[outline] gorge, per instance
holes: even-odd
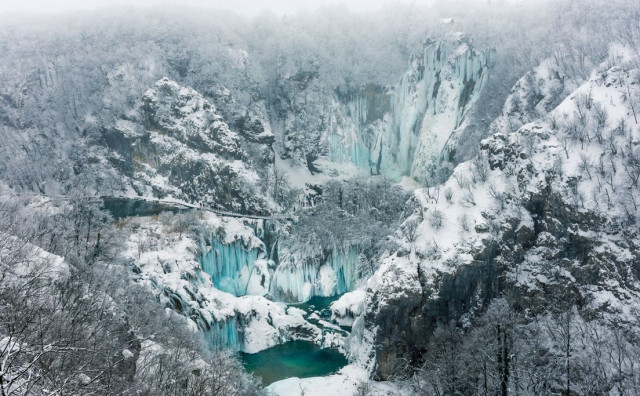
[[[0,15],[0,248],[0,390],[3,394],[224,395],[636,395],[640,389],[640,228],[637,223],[640,171],[640,29],[640,7],[633,1],[466,1],[392,6],[361,14],[335,5],[286,17],[266,13],[249,17],[218,10],[162,6],[51,15]]]

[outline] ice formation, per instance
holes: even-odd
[[[477,99],[488,77],[487,73],[490,53],[477,52],[465,43],[455,46],[442,43],[426,44],[423,54],[412,61],[411,69],[402,79],[393,92],[380,93],[367,90],[353,100],[344,105],[335,104],[336,112],[331,121],[331,127],[325,139],[328,143],[331,160],[337,162],[350,162],[375,174],[383,173],[394,177],[409,176],[420,178],[427,168],[442,159],[449,160],[450,146],[455,146],[456,134],[464,128],[467,111]]]
[[[209,249],[200,258],[201,267],[211,278],[214,286],[218,289],[237,296],[251,294],[264,295],[268,289],[269,272],[265,260],[259,259],[262,255],[260,250],[247,248],[241,240],[226,245],[218,238],[214,238]]]
[[[354,289],[356,280],[356,270],[360,252],[357,247],[353,246],[343,251],[333,250],[324,263],[320,264],[311,260],[302,260],[302,264],[294,260],[283,263],[276,269],[271,286],[271,292],[273,296],[282,301],[295,302],[304,302],[315,296],[329,297],[345,293]]]

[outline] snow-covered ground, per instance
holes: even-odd
[[[367,390],[367,395],[376,396],[382,396],[391,394],[401,396],[410,394],[408,390],[404,390],[394,383],[388,382],[377,382],[369,380],[369,375],[367,371],[355,364],[351,364],[341,369],[338,373],[331,375],[322,377],[300,378],[290,378],[276,382],[268,386],[267,390],[278,396],[298,396],[302,394],[307,396],[350,395],[358,394],[356,392]]]

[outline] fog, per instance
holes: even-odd
[[[368,11],[377,9],[390,1],[386,0],[349,0],[345,1],[321,0],[300,1],[294,0],[271,0],[267,2],[260,0],[238,0],[234,1],[224,0],[138,0],[134,1],[120,0],[93,0],[89,1],[83,0],[4,0],[0,6],[0,12],[39,13],[57,13],[78,10],[89,10],[106,7],[121,6],[150,7],[174,6],[178,5],[192,7],[230,10],[246,16],[252,16],[265,11],[269,11],[280,15],[297,13],[303,11],[310,11],[326,5],[343,5],[353,11]],[[422,5],[433,3],[433,0],[396,0],[396,2],[407,4],[418,4]]]
[[[438,3],[458,3],[471,2],[484,4],[521,3],[532,4],[543,0],[437,0],[307,0],[303,1],[295,0],[270,0],[268,2],[261,0],[121,0],[3,0],[0,5],[0,14],[27,13],[66,13],[70,11],[82,11],[125,6],[143,8],[147,7],[180,6],[187,7],[229,10],[250,17],[267,11],[279,15],[289,15],[307,11],[312,11],[325,6],[343,6],[354,12],[363,12],[377,10],[382,7],[397,4],[423,6]]]

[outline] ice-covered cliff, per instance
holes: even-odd
[[[403,175],[421,179],[443,160],[450,160],[450,151],[455,150],[457,137],[464,128],[466,119],[489,77],[491,51],[480,52],[464,41],[444,40],[425,44],[422,53],[414,54],[409,65],[409,69],[397,84],[382,86],[374,84],[331,92],[319,82],[317,73],[309,72],[288,77],[278,85],[272,104],[272,119],[274,134],[279,135],[278,148],[283,157],[300,166],[306,166],[313,172],[322,171],[322,160],[338,163],[352,164],[371,174],[387,174],[399,180]]]
[[[413,177],[419,180],[424,179],[442,160],[449,161],[451,150],[455,150],[458,133],[464,128],[467,115],[477,99],[489,75],[490,52],[478,52],[466,43],[451,44],[438,42],[427,45],[422,56],[414,60],[410,72],[402,80],[396,89],[392,117],[392,123],[382,139],[383,144],[378,156],[382,158],[382,167],[395,171],[399,174]]]

